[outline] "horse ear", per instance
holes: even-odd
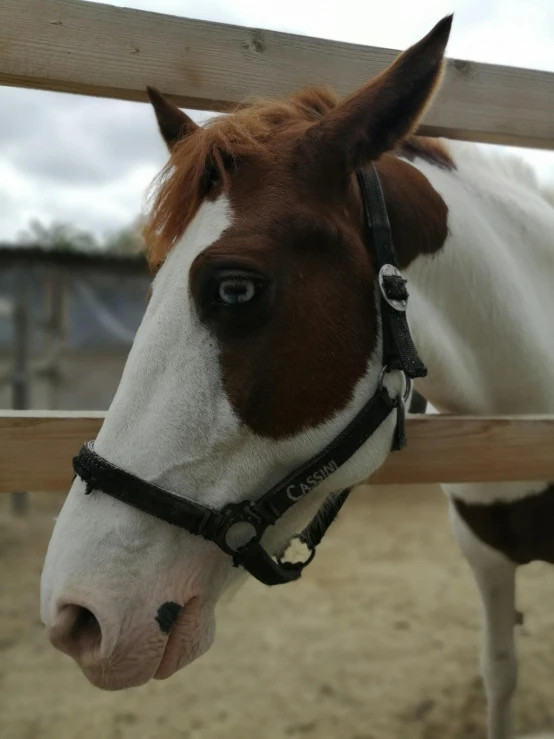
[[[324,171],[328,176],[335,171],[339,177],[346,177],[358,168],[393,148],[396,143],[415,129],[429,104],[440,82],[444,61],[444,53],[450,32],[453,16],[449,15],[439,22],[428,35],[399,56],[392,65],[361,89],[346,99],[306,132],[306,138],[301,145],[305,145],[309,161],[318,171],[318,176]]]
[[[179,141],[194,132],[198,127],[196,123],[187,115],[160,93],[156,88],[147,86],[147,94],[155,112],[160,132],[165,141],[167,146],[170,151],[174,148]]]

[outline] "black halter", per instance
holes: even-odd
[[[416,352],[406,320],[408,294],[405,281],[398,270],[393,250],[389,221],[377,171],[373,165],[368,172],[357,172],[368,230],[372,237],[375,267],[378,274],[383,343],[383,367],[376,392],[340,434],[314,457],[292,472],[257,500],[246,500],[228,504],[220,510],[210,508],[137,477],[96,454],[92,441],[85,444],[73,462],[74,471],[86,484],[86,494],[99,490],[157,518],[214,542],[233,559],[234,566],[241,566],[264,584],[273,585],[296,580],[315,555],[315,549],[348,496],[349,490],[344,490],[332,496],[304,531],[296,536],[311,549],[307,560],[300,562],[285,562],[281,557],[272,558],[261,545],[262,536],[268,527],[276,523],[291,507],[348,460],[395,410],[397,415],[391,450],[401,450],[406,444],[404,429],[404,403],[412,378],[425,376],[426,370]],[[384,375],[393,370],[402,370],[406,379],[406,394],[392,399],[383,383]],[[236,546],[229,536],[232,528],[246,543]]]

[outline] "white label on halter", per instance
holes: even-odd
[[[315,472],[310,476],[303,483],[290,485],[287,489],[287,496],[294,501],[299,500],[338,469],[338,466],[335,461],[332,461]]]

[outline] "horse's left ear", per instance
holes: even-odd
[[[391,66],[364,87],[346,99],[316,124],[309,129],[302,144],[309,162],[321,173],[332,176],[347,177],[355,170],[389,150],[401,139],[414,130],[429,104],[440,82],[444,62],[443,58],[450,32],[453,16],[449,15],[439,22],[428,35],[399,56]]]
[[[154,87],[147,86],[147,95],[154,109],[160,132],[170,152],[174,148],[179,141],[194,132],[198,127],[196,123]]]

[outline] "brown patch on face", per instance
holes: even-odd
[[[395,253],[400,269],[404,269],[419,255],[434,255],[441,249],[448,235],[448,208],[443,199],[423,174],[413,166],[392,155],[383,155],[376,164],[380,176],[391,228]]]
[[[545,491],[510,503],[496,503],[492,505],[469,504],[459,499],[454,499],[454,503],[459,514],[477,537],[486,544],[501,552],[517,564],[527,564],[533,561],[544,561],[554,564],[554,484],[551,483]]]
[[[289,158],[285,156],[268,172],[262,163],[254,163],[234,178],[229,194],[234,214],[234,223],[219,240],[197,258],[190,271],[191,289],[201,317],[219,339],[221,372],[226,393],[240,419],[256,433],[273,438],[283,438],[324,422],[348,404],[356,385],[365,372],[376,342],[375,273],[348,203],[329,203],[318,194],[304,191]],[[226,307],[213,309],[205,305],[201,284],[218,263],[230,267],[235,263],[237,269],[247,266],[268,278],[268,285],[258,304],[235,311]],[[287,144],[280,142],[281,151],[286,152]],[[287,143],[292,156],[293,140]]]
[[[456,165],[444,139],[410,135],[401,141],[396,150],[398,156],[413,161],[419,158],[429,163],[451,171],[456,169]]]
[[[219,241],[199,255],[190,271],[191,287],[202,320],[209,324],[219,341],[221,369],[226,393],[239,418],[257,434],[281,439],[322,423],[346,406],[375,349],[377,335],[375,281],[370,234],[365,233],[360,195],[354,176],[346,187],[329,189],[327,183],[312,183],[307,189],[295,149],[296,135],[284,134],[273,141],[279,156],[255,157],[233,175],[228,192],[235,220]],[[447,207],[425,177],[411,165],[387,154],[378,163],[399,264],[404,268],[419,254],[434,254],[443,245],[447,232]],[[203,284],[215,274],[220,264],[227,269],[250,269],[268,280],[268,288],[258,303],[238,313],[222,306],[214,310],[204,305]]]

